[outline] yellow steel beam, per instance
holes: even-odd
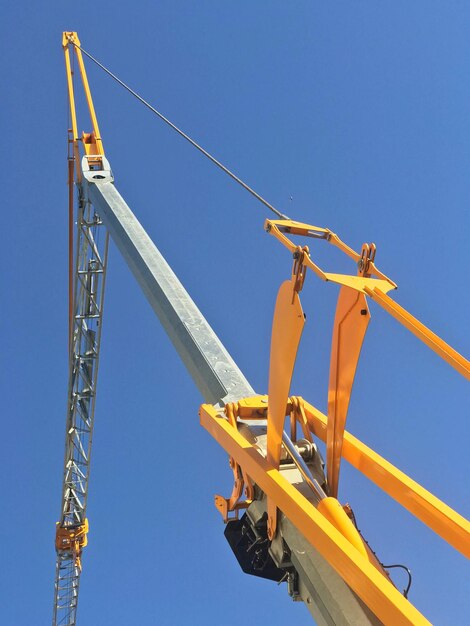
[[[96,143],[97,153],[104,156],[104,151],[98,123],[90,90],[87,76],[81,51],[79,44],[76,44],[75,50],[79,66],[84,89],[89,111]]]
[[[74,147],[74,153],[76,162],[77,176],[80,177],[81,173],[79,163],[78,144],[79,138],[76,117],[76,111],[73,84],[73,76],[71,68],[70,55],[70,47],[72,47],[77,59],[92,126],[93,130],[92,138],[93,148],[89,146],[88,135],[84,135],[84,141],[88,142],[84,147],[87,154],[104,156],[104,151],[98,123],[89,85],[80,45],[80,41],[76,32],[64,32],[62,45],[64,49],[65,57],[70,106],[71,110]]]
[[[470,522],[382,457],[352,435],[346,431],[344,435],[342,454],[346,460],[384,491],[466,557],[470,559]],[[304,408],[310,428],[319,439],[326,442],[327,430],[327,416],[311,405],[304,401]]]
[[[64,32],[62,42],[65,58],[67,82],[71,120],[72,124],[73,148],[77,180],[77,181],[81,181],[81,170],[79,162],[78,132],[75,101],[73,82],[73,74],[71,66],[70,53],[70,39],[76,38],[79,44],[78,36],[74,33],[70,33]]]
[[[470,380],[470,362],[450,346],[402,307],[387,295],[376,288],[370,289],[366,286],[365,291],[369,296],[381,306],[398,321],[414,334],[461,374],[466,378]]]
[[[396,626],[421,626],[429,623],[426,619],[332,524],[293,486],[274,468],[266,460],[229,422],[219,416],[216,409],[210,405],[202,405],[200,409],[201,424],[250,476],[284,513],[306,539],[310,542],[381,621]]]
[[[73,81],[72,71],[70,57],[70,53],[69,42],[66,36],[68,34],[64,33],[63,36],[63,45],[65,58],[67,82],[70,108],[72,125],[73,139],[78,141],[78,133],[76,117],[75,100],[74,96]]]

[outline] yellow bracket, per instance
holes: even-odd
[[[269,380],[268,443],[268,460],[278,468],[278,453],[284,418],[282,412],[286,405],[298,348],[304,323],[303,314],[298,292],[302,289],[308,267],[323,280],[341,285],[334,325],[331,355],[328,397],[328,409],[329,421],[326,458],[329,494],[337,497],[343,435],[351,393],[361,349],[370,318],[365,295],[370,290],[384,294],[397,285],[376,268],[374,264],[376,249],[375,244],[364,244],[359,255],[330,230],[290,220],[267,220],[264,228],[290,250],[294,258],[292,285],[288,281],[282,284],[277,299],[272,326]],[[312,261],[308,247],[301,248],[293,243],[287,235],[300,235],[311,238],[324,240],[335,246],[357,263],[358,275],[335,274],[324,271]],[[270,538],[274,536],[276,528],[276,509],[268,497],[268,530]]]
[[[299,235],[311,238],[324,240],[336,247],[358,264],[360,275],[355,276],[325,272],[311,260],[310,256],[306,255],[304,262],[313,272],[323,280],[332,282],[349,287],[365,293],[365,288],[378,289],[386,293],[392,289],[396,289],[398,285],[376,268],[373,259],[375,255],[375,247],[372,243],[373,256],[368,259],[364,268],[364,255],[356,252],[346,244],[334,233],[327,229],[290,220],[265,220],[265,231],[274,236],[294,255],[298,247],[291,241],[287,235]]]
[[[328,490],[330,495],[337,497],[343,437],[353,384],[362,346],[370,319],[370,314],[365,295],[348,287],[342,286],[339,293],[333,329],[328,396],[328,420],[326,457],[327,461]]]
[[[238,519],[240,510],[245,509],[250,505],[254,497],[254,488],[251,480],[234,459],[230,456],[229,463],[234,475],[234,484],[230,498],[225,498],[220,495],[215,495],[214,499],[214,503],[217,509],[221,514],[225,523],[232,519]],[[236,403],[229,403],[224,407],[225,414],[230,424],[237,429],[237,418],[240,414],[240,406]],[[241,500],[244,487],[245,487],[246,500]],[[231,517],[230,513],[234,514]]]
[[[85,521],[82,525],[74,527],[61,527],[58,521],[56,524],[56,534],[55,545],[57,553],[65,553],[75,559],[75,564],[81,571],[81,555],[83,548],[88,544],[87,535],[89,528],[88,519],[85,519]]]
[[[254,481],[296,527],[383,623],[395,625],[420,626],[429,623],[419,611],[393,586],[389,580],[351,541],[330,519],[336,519],[337,504],[323,504],[323,513],[311,503],[292,485],[284,478],[279,470],[271,465],[258,449],[243,437],[213,405],[202,405],[200,409],[201,424],[250,476]]]

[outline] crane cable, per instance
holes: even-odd
[[[174,130],[200,152],[240,185],[281,219],[289,220],[290,218],[279,211],[231,171],[173,123],[125,83],[114,74],[94,57],[82,47],[71,41],[71,43],[83,53],[112,78]]]

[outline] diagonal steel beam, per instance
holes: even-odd
[[[114,241],[130,268],[205,400],[212,404],[225,403],[256,394],[157,248],[111,181],[102,183],[88,183],[88,193],[90,198],[108,229]]]

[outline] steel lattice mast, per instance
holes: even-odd
[[[56,546],[57,554],[54,605],[54,624],[67,626],[75,623],[81,567],[81,550],[85,546],[88,527],[86,512],[97,380],[107,256],[109,236],[93,206],[80,189],[77,220],[77,244],[74,287],[73,331],[69,359],[69,378],[67,404],[66,434],[61,516],[57,525]]]
[[[109,235],[87,194],[87,188],[82,170],[91,177],[94,170],[102,171],[108,165],[103,155],[102,144],[82,58],[79,49],[76,53],[94,132],[79,137],[77,127],[69,45],[71,33],[66,33],[63,38],[72,126],[69,142],[73,152],[69,155],[69,208],[71,224],[76,220],[75,259],[70,271],[70,312],[69,376],[68,385],[64,465],[60,516],[56,529],[56,567],[53,615],[53,626],[75,626],[81,569],[81,553],[87,542],[88,523],[86,514],[95,406]],[[74,169],[78,199],[76,217],[73,211],[74,199]],[[79,141],[84,145],[84,163],[80,164]],[[73,245],[73,235],[70,242],[72,255]],[[73,41],[79,43],[75,33]]]

